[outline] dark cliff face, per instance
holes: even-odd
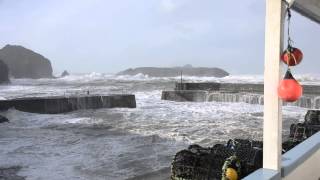
[[[41,55],[32,51],[21,46],[10,45],[6,45],[5,47],[0,50],[0,59],[1,59],[8,65],[10,72],[11,75],[16,78],[31,78],[35,79],[42,78],[52,78],[52,69],[50,61],[48,59]]]
[[[229,75],[229,73],[219,68],[215,68],[197,67],[190,67],[190,64],[189,66],[179,67],[167,68],[147,67],[143,67],[132,69],[131,68],[124,71],[118,73],[118,75],[135,75],[140,73],[148,75],[154,77],[173,77],[180,76],[180,75],[182,71],[183,75],[190,76],[211,77],[224,77]]]
[[[9,80],[9,70],[7,65],[1,60],[0,61],[0,84],[3,83],[7,83],[11,82]]]

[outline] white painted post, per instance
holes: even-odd
[[[266,11],[265,44],[264,90],[264,110],[263,145],[263,168],[265,168],[280,171],[281,169],[281,161],[282,139],[282,101],[278,98],[277,89],[282,73],[281,74],[280,57],[283,45],[283,33],[285,13],[285,4],[280,0],[266,0]]]

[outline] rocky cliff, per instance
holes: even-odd
[[[9,81],[9,70],[7,65],[1,60],[0,61],[0,84],[4,83],[8,83]]]
[[[197,67],[193,67],[190,65],[185,65],[187,66],[179,67],[166,68],[152,67],[141,67],[133,69],[128,69],[124,71],[119,72],[118,75],[135,75],[140,73],[151,76],[152,77],[174,77],[179,76],[182,71],[183,75],[190,76],[211,77],[224,77],[229,75],[229,73],[219,68]]]
[[[52,78],[52,68],[51,63],[48,59],[41,55],[31,50],[25,48],[21,46],[11,45],[7,45],[1,49],[0,50],[0,59],[1,59],[8,65],[10,73],[10,75],[14,77],[15,78],[31,78],[35,79],[42,78]]]

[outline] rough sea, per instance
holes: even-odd
[[[175,82],[179,81],[180,77],[170,78],[152,78],[141,74],[134,76],[120,76],[96,73],[85,74],[71,75],[63,78],[34,80],[26,79],[13,79],[11,85],[0,85],[0,99],[23,97],[84,94],[88,91],[92,94],[121,94],[132,93],[136,95],[137,105],[136,109],[117,108],[113,109],[81,110],[64,114],[52,115],[37,114],[22,112],[13,109],[0,113],[8,118],[10,123],[0,123],[0,167],[22,166],[18,174],[29,180],[76,180],[80,179],[89,180],[153,179],[152,173],[165,178],[169,176],[170,164],[175,153],[193,143],[212,147],[215,143],[224,142],[231,138],[249,138],[261,140],[262,136],[263,106],[243,103],[203,102],[174,102],[161,100],[161,90],[173,90]],[[193,82],[213,82],[262,83],[264,78],[260,75],[240,75],[222,78],[204,77],[184,77],[184,81]],[[288,134],[290,124],[302,121],[307,109],[286,105],[283,109],[284,123],[284,134]],[[320,81],[319,76],[301,75],[297,79],[306,84],[316,84]]]

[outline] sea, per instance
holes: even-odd
[[[152,174],[156,174],[165,178],[170,176],[170,165],[175,153],[193,144],[210,147],[217,143],[223,143],[232,138],[248,138],[258,140],[262,140],[263,110],[262,105],[239,102],[234,103],[220,102],[177,102],[161,100],[161,91],[166,90],[172,90],[176,82],[180,81],[180,77],[162,78],[151,77],[141,74],[133,76],[96,73],[74,74],[66,77],[54,79],[12,79],[12,84],[0,86],[0,100],[24,97],[37,97],[63,95],[64,96],[86,94],[87,90],[92,94],[136,94],[137,108],[131,109],[123,108],[88,110],[80,110],[63,114],[50,115],[29,113],[11,109],[0,114],[7,117],[11,123],[0,123],[0,167],[21,166],[18,176],[22,176],[29,180],[100,180],[153,179]],[[263,75],[233,75],[222,78],[208,77],[183,77],[184,82],[225,82],[248,83],[263,83]],[[294,106],[283,106],[283,129],[284,136],[288,134],[290,124],[303,121],[307,109]],[[303,84],[320,84],[320,75],[297,75],[296,77]]]

